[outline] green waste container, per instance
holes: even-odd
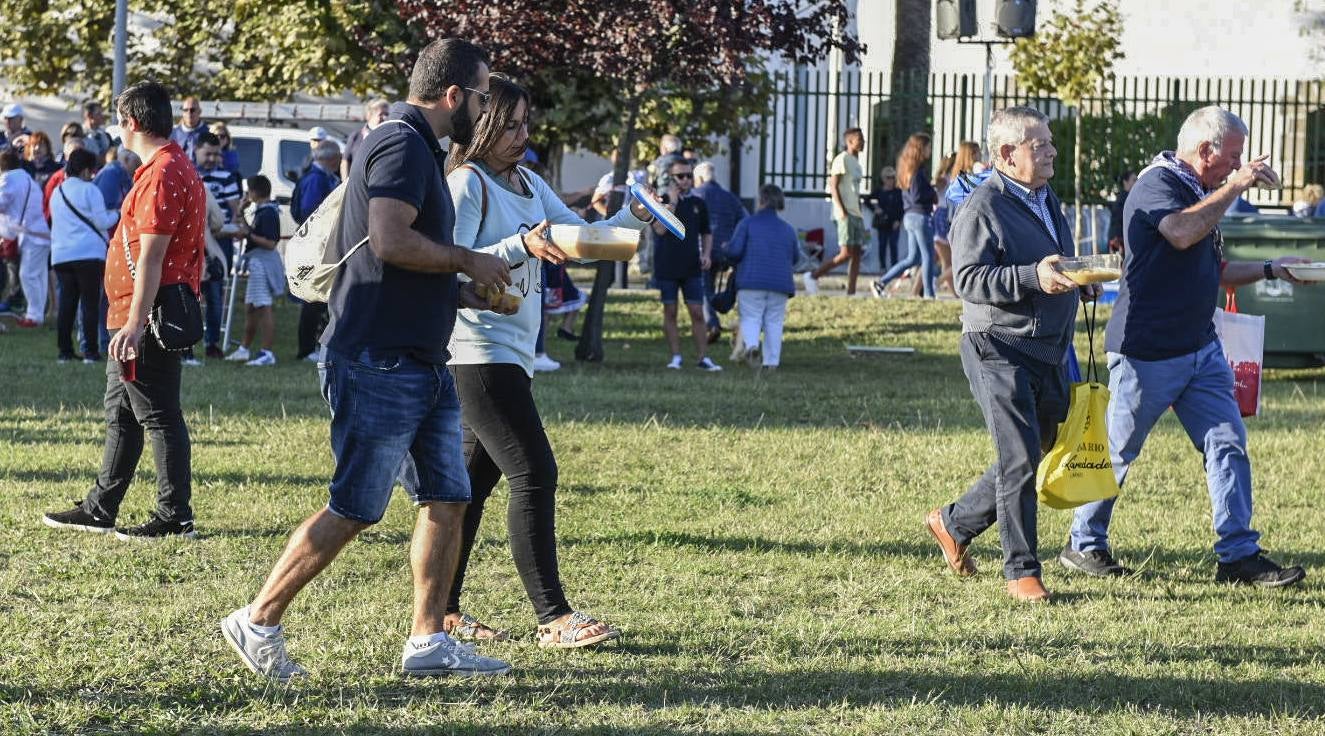
[[[1262,280],[1237,289],[1239,312],[1266,316],[1265,358],[1267,367],[1302,367],[1325,363],[1325,283],[1300,285],[1279,280],[1269,281]],[[1262,261],[1283,256],[1298,256],[1325,263],[1325,219],[1304,219],[1288,216],[1239,216],[1226,218],[1220,223],[1225,245],[1225,259],[1232,261]]]

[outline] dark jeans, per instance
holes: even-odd
[[[108,426],[102,466],[95,485],[84,504],[85,509],[101,518],[116,519],[122,501],[131,483],[144,447],[144,430],[151,437],[158,487],[156,516],[166,520],[186,521],[194,519],[191,507],[191,444],[181,407],[181,354],[165,351],[149,335],[141,341],[136,362],[136,381],[122,381],[120,361],[107,359],[107,386],[104,400]]]
[[[96,258],[59,263],[54,266],[59,286],[58,292],[57,343],[60,356],[71,356],[74,352],[72,334],[77,313],[81,311],[82,342],[86,351],[93,357],[98,353],[98,319],[101,285],[105,262]]]
[[[519,366],[510,364],[452,365],[451,369],[461,401],[464,449],[473,497],[465,515],[459,563],[448,602],[448,612],[458,612],[465,572],[486,502],[503,474],[511,487],[506,519],[515,566],[541,625],[572,611],[563,591],[559,575],[555,531],[555,494],[558,478],[557,464],[532,395],[531,380]]]
[[[224,282],[222,278],[211,278],[202,282],[200,289],[204,301],[205,311],[205,335],[204,342],[207,347],[215,346],[220,347],[222,336],[222,318],[225,307],[223,300]]]
[[[710,329],[720,328],[721,324],[719,315],[712,307],[712,302],[716,292],[716,279],[719,274],[718,270],[712,268],[704,272],[703,276],[706,322]]]
[[[880,249],[879,256],[879,263],[882,270],[887,272],[898,260],[898,244],[900,231],[888,227],[877,229]]]
[[[328,305],[324,303],[310,303],[306,302],[301,305],[300,317],[298,324],[298,347],[297,358],[301,359],[319,350],[319,339],[328,322]]]
[[[1040,575],[1041,567],[1037,555],[1037,530],[1035,476],[1043,452],[1052,447],[1058,425],[1066,418],[1069,395],[1065,364],[1053,365],[1037,361],[982,333],[964,333],[960,345],[961,360],[975,398],[980,405],[995,447],[995,461],[962,497],[942,510],[945,526],[958,544],[966,545],[997,521],[1004,558],[1004,576],[1009,580]]]

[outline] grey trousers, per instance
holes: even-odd
[[[995,448],[995,461],[961,498],[943,509],[944,524],[957,543],[965,545],[997,522],[1004,559],[1004,576],[1009,580],[1040,575],[1041,568],[1037,554],[1037,501],[1035,487],[1036,470],[1043,453],[1053,446],[1058,424],[1065,420],[1070,396],[1065,364],[1050,365],[1030,357],[983,333],[964,333],[960,345],[961,360],[973,394],[980,405]]]

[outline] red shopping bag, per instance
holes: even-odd
[[[1227,291],[1225,310],[1216,310],[1215,325],[1226,358],[1234,374],[1234,391],[1241,415],[1247,417],[1259,415],[1261,406],[1261,382],[1264,353],[1265,316],[1242,314],[1238,312],[1235,291],[1230,287]]]

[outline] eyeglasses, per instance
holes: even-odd
[[[472,92],[478,95],[480,107],[481,110],[486,110],[491,102],[491,93],[472,88],[464,87],[463,89],[467,91]]]

